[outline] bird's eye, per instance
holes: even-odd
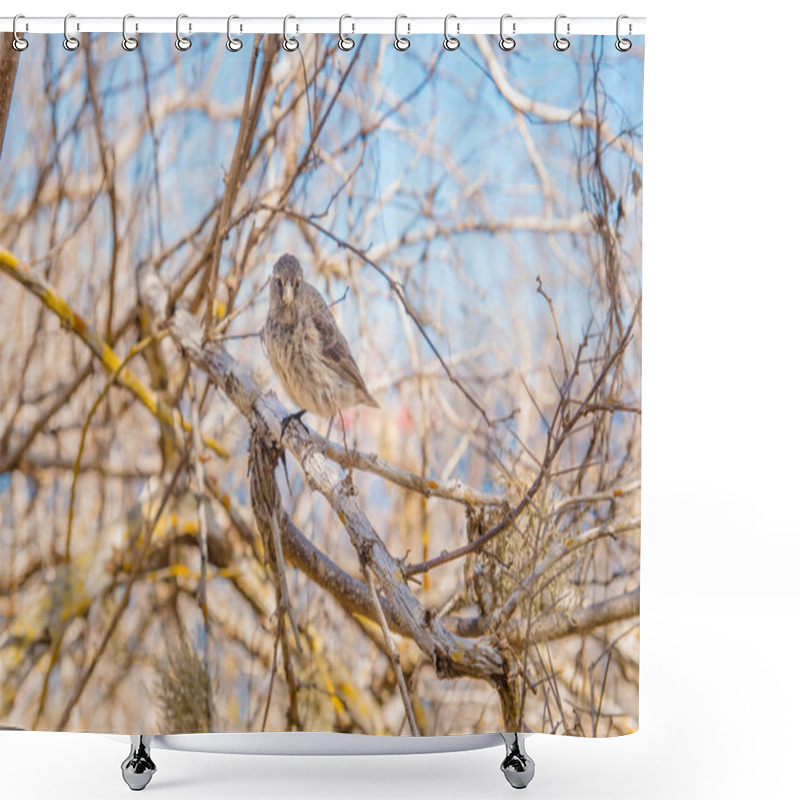
[[[276,278],[276,283],[279,290],[282,290],[282,279],[280,278]]]

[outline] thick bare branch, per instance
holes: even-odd
[[[0,62],[0,156],[2,156],[4,137],[7,124],[17,69],[19,54],[12,46],[13,34],[8,32],[3,32],[0,36],[0,48],[4,55]]]
[[[293,423],[287,427],[282,442],[296,458],[310,487],[324,496],[343,524],[358,555],[375,574],[395,617],[399,616],[414,641],[431,660],[440,678],[467,676],[488,681],[499,691],[505,720],[510,724],[518,715],[518,690],[512,678],[515,668],[496,637],[484,637],[467,641],[449,632],[434,613],[419,602],[405,582],[403,564],[391,555],[360,507],[352,483],[338,475],[302,426]],[[216,343],[203,344],[202,331],[193,317],[185,310],[179,308],[168,322],[171,335],[186,356],[209,375],[213,382],[223,390],[253,428],[261,430],[275,442],[281,439],[281,423],[288,414],[273,393],[264,394],[246,367],[239,365],[222,346]],[[165,291],[153,273],[147,278],[146,293],[155,318],[167,322],[158,310],[166,308]]]

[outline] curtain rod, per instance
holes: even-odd
[[[561,14],[558,24],[560,35],[602,34],[613,35],[617,32],[617,19],[613,17],[571,17]],[[448,28],[450,35],[499,34],[500,15],[496,17],[450,17]],[[365,17],[347,16],[342,26],[346,34],[395,34],[395,17]],[[256,17],[242,16],[234,19],[231,29],[236,35],[263,33],[282,34],[284,30],[284,17]],[[555,17],[506,17],[504,30],[508,35],[553,34]],[[122,17],[88,17],[76,15],[69,18],[69,32],[73,35],[94,32],[122,32]],[[297,17],[290,18],[289,34],[339,33],[340,29],[340,17]],[[182,34],[216,33],[225,34],[228,29],[228,17],[202,17],[187,15],[182,17],[180,25]],[[126,28],[129,35],[140,33],[176,33],[176,17],[135,17],[129,17]],[[442,35],[444,31],[444,17],[408,17],[400,17],[398,29],[401,35],[428,34]],[[21,34],[64,33],[65,17],[19,17],[16,30]],[[629,17],[624,19],[621,31],[624,36],[644,34],[646,18],[642,17]],[[10,33],[13,29],[14,17],[0,17],[0,31]]]

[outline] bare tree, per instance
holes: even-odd
[[[2,414],[0,441],[2,721],[31,728],[202,730],[303,729],[425,734],[531,729],[586,736],[624,733],[637,728],[641,378],[641,58],[586,39],[557,62],[508,59],[487,39],[466,40],[461,55],[398,53],[380,37],[361,38],[351,53],[338,52],[335,38],[313,37],[298,54],[283,53],[277,37],[256,37],[248,53],[211,57],[212,38],[183,55],[157,37],[148,55],[122,54],[115,37],[87,36],[76,55],[49,44],[47,58],[19,66],[0,166],[3,188],[0,223]],[[270,266],[284,250],[298,254],[309,280],[328,298],[381,407],[346,414],[351,451],[295,423],[280,431],[288,410],[255,336],[264,322]],[[205,702],[176,703],[181,684]]]

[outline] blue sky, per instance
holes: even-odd
[[[330,201],[338,180],[336,168],[322,159],[298,181],[286,203],[303,214],[321,214],[321,224],[370,255],[405,232],[420,233],[432,219],[451,230],[467,217],[500,223],[513,216],[543,214],[544,199],[510,107],[495,86],[473,39],[465,36],[457,52],[444,52],[439,36],[415,36],[410,51],[397,52],[386,37],[370,36],[318,143],[329,153],[354,136],[354,146],[336,156],[337,167],[347,170],[361,154],[357,133],[363,122],[387,112],[398,99],[414,93],[399,113],[370,136],[350,192]],[[116,34],[93,36],[91,52],[100,65],[98,76],[106,135],[116,150],[120,191],[137,214],[125,234],[128,270],[179,238],[202,218],[220,192],[237,134],[237,109],[244,91],[253,40],[246,36],[243,51],[229,54],[219,36],[196,36],[191,51],[177,54],[170,35],[147,35],[137,53],[122,52]],[[576,344],[591,319],[591,294],[582,278],[563,269],[563,256],[572,261],[579,272],[587,269],[586,240],[579,236],[520,231],[509,233],[472,232],[423,240],[397,248],[382,265],[405,276],[408,296],[429,324],[431,335],[447,357],[500,337],[508,337],[507,361],[525,371],[532,366],[522,347],[517,353],[511,322],[527,319],[532,338],[549,334],[549,312],[536,291],[535,276],[540,274],[557,307],[568,349]],[[575,37],[567,54],[554,51],[550,37],[522,37],[513,53],[497,51],[512,84],[531,98],[563,108],[594,110],[591,77],[592,55],[600,56],[605,115],[612,130],[630,128],[641,134],[643,66],[642,52],[620,53],[613,47],[614,37]],[[23,55],[0,172],[3,182],[2,208],[9,209],[33,192],[37,170],[30,153],[43,146],[39,127],[54,124],[63,137],[87,98],[83,51],[66,53],[57,37],[31,37],[31,45]],[[369,301],[365,310],[350,297],[336,312],[351,341],[368,327],[372,339],[353,348],[400,371],[409,361],[400,314],[382,278],[367,266],[352,274]],[[570,217],[583,209],[574,168],[578,152],[586,148],[585,137],[569,124],[552,125],[530,116],[524,126],[545,162],[559,194],[554,216]],[[147,116],[141,80],[147,66],[151,107],[202,90],[211,101],[232,110],[228,119],[211,122],[202,109],[184,112],[157,126],[161,204],[152,190],[155,148],[151,136],[143,135],[133,153],[125,149],[125,142]],[[285,250],[295,251],[306,265],[307,277],[332,298],[342,295],[344,281],[321,282],[296,222],[284,218],[259,247],[263,260],[242,287],[241,300],[263,282],[275,257]],[[101,202],[91,243],[75,255],[87,277],[81,296],[69,298],[90,319],[105,288],[105,261],[110,251],[107,210]],[[95,141],[87,130],[59,154],[62,179],[75,181],[97,157]],[[284,154],[278,149],[254,169],[243,193],[255,198],[269,189],[269,171],[279,171]],[[618,192],[631,204],[630,160],[609,148],[605,166]],[[49,81],[58,82],[62,93],[52,118],[29,113],[29,98]],[[354,54],[337,52],[309,90],[310,96],[347,69]],[[32,235],[20,243],[20,257],[36,265],[48,249],[48,237]],[[253,221],[249,218],[230,237],[223,250],[221,269],[223,277]],[[233,324],[235,333],[257,329],[265,311],[266,292],[252,311]],[[83,215],[82,205],[59,210],[58,229],[66,238]],[[634,216],[623,228],[623,246],[637,252],[642,218]],[[364,221],[388,186],[399,179],[404,187],[368,224]],[[166,263],[162,272],[168,279],[184,269],[188,253],[182,247]],[[415,140],[428,134],[433,153],[415,162]],[[485,358],[463,368],[471,375],[503,366]],[[317,246],[324,252],[343,255],[333,242],[315,233]],[[273,69],[280,74],[283,60],[301,57],[279,49]],[[267,127],[273,97],[268,94],[258,129]],[[241,355],[251,356],[254,348],[232,345]],[[419,220],[425,195],[430,220]],[[474,198],[465,193],[465,186],[481,189]],[[437,68],[431,80],[425,78],[434,61]],[[464,175],[461,183],[452,175],[454,167]],[[314,66],[309,55],[305,70],[311,75]],[[419,338],[422,356],[432,357]]]

